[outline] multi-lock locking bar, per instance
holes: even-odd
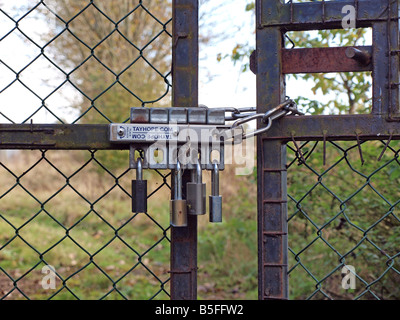
[[[183,169],[196,169],[198,159],[200,159],[201,169],[213,170],[213,161],[217,160],[220,171],[224,169],[224,143],[232,137],[230,127],[225,125],[225,109],[211,109],[199,107],[195,108],[131,108],[131,124],[110,124],[110,142],[130,145],[130,168],[136,168],[138,152],[143,156],[143,169],[175,169],[178,159]]]
[[[173,170],[173,176],[174,196],[170,203],[171,225],[175,227],[187,227],[187,215],[204,215],[206,211],[206,186],[202,179],[202,169],[212,170],[212,193],[209,198],[210,222],[222,222],[222,198],[219,193],[219,171],[224,169],[224,144],[230,139],[234,144],[255,135],[261,134],[270,129],[273,121],[289,114],[300,114],[294,101],[288,100],[264,114],[252,113],[253,109],[240,110],[233,107],[233,114],[227,119],[235,118],[235,122],[229,126],[225,125],[225,113],[232,111],[232,108],[210,109],[205,107],[191,108],[131,108],[131,123],[125,124],[110,124],[109,138],[112,143],[130,144],[130,167],[137,169],[137,177],[132,182],[132,211],[137,212],[147,209],[146,197],[147,183],[143,178],[142,169],[148,169]],[[267,125],[250,133],[245,132],[242,126],[246,122],[260,118]],[[186,182],[186,200],[182,196],[182,170],[191,170],[191,181]],[[219,155],[213,157],[215,150]]]
[[[218,190],[219,170],[224,170],[224,143],[233,136],[228,135],[232,132],[231,126],[225,126],[225,109],[211,109],[200,107],[196,108],[131,108],[131,123],[125,124],[110,124],[109,139],[113,143],[130,145],[130,167],[137,169],[136,179],[132,181],[132,212],[147,212],[147,181],[143,179],[143,169],[164,169],[173,171],[173,187],[174,193],[170,203],[170,222],[173,227],[186,227],[188,222],[187,215],[204,215],[206,211],[206,186],[202,179],[202,173],[203,169],[213,170],[213,181],[212,196],[210,196],[210,222],[222,222],[222,199]],[[186,183],[186,199],[182,197],[183,181],[183,170],[191,170],[191,181]],[[219,152],[217,159],[211,157],[215,151]]]

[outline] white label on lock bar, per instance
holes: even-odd
[[[153,124],[110,124],[110,141],[115,142],[127,143],[134,142],[145,142],[149,143],[159,141],[168,141],[187,142],[188,140],[200,142],[207,142],[207,143],[220,141],[220,134],[230,128],[229,126],[215,126],[199,125]]]
[[[122,141],[134,141],[143,142],[148,141],[148,142],[160,140],[177,140],[177,127],[168,125],[141,124],[120,124],[116,125],[111,125],[110,135],[111,141]]]

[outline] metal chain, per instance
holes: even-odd
[[[229,121],[236,120],[250,116],[255,114],[256,112],[256,107],[250,107],[246,108],[224,108],[225,112],[230,112],[232,113],[228,116],[225,116],[225,121]]]
[[[271,128],[273,121],[281,118],[287,115],[305,115],[297,109],[297,105],[294,100],[288,98],[285,102],[270,110],[265,113],[256,113],[250,111],[255,111],[255,108],[245,108],[241,109],[229,108],[225,108],[226,112],[232,112],[231,116],[224,119],[228,121],[236,118],[236,121],[232,125],[229,131],[233,132],[235,128],[237,128],[243,124],[257,119],[261,119],[263,123],[268,124],[264,127],[249,133],[245,133],[242,126],[242,134],[241,139],[247,139],[252,137],[263,133],[267,131]],[[235,138],[235,134],[231,135]]]

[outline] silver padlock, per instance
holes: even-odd
[[[218,164],[215,160],[213,163],[213,168],[211,176],[211,194],[209,197],[209,221],[215,223],[222,222],[222,197],[219,193],[219,171]]]
[[[187,227],[187,201],[182,199],[182,169],[180,164],[178,160],[176,167],[176,171],[175,169],[173,178],[174,190],[174,199],[171,199],[170,204],[170,224],[174,227]]]
[[[192,171],[192,182],[187,183],[186,188],[186,196],[188,208],[188,214],[195,215],[204,215],[206,212],[206,184],[202,182],[202,170],[201,165],[199,159],[196,165],[196,169]]]

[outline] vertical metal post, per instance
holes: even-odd
[[[173,28],[172,75],[173,79],[172,100],[173,107],[198,107],[198,0],[173,0]],[[171,244],[170,269],[171,278],[170,287],[172,300],[193,300],[197,299],[197,216],[188,215],[188,226],[179,228],[171,227]],[[183,187],[190,180],[190,173],[188,172],[183,175]],[[186,199],[186,190],[183,188],[183,199]]]
[[[400,66],[399,25],[400,27],[399,18],[400,8],[399,1],[393,1],[388,0],[388,16],[387,24],[388,60],[389,65],[387,69],[388,70],[389,86],[389,103],[390,117],[398,122],[400,118],[400,108],[399,104],[400,100]]]
[[[373,78],[373,99],[372,114],[387,116],[389,113],[389,91],[390,93],[389,85],[390,81],[388,78],[389,63],[388,54],[389,50],[388,35],[388,22],[376,22],[373,26],[373,45],[374,49],[372,58],[373,70],[372,74]]]
[[[399,71],[400,73],[399,62],[400,50],[399,43],[399,5],[398,1],[387,0],[387,21],[374,22],[372,25],[373,33],[373,73],[373,106],[372,113],[386,117],[389,120],[400,121],[399,97]]]
[[[287,233],[287,195],[286,188],[287,184],[286,165],[286,145],[279,141],[268,141],[259,136],[257,142],[258,198],[258,249],[259,299],[288,299],[288,275],[287,258],[288,254]],[[265,6],[269,6],[268,11],[271,15],[270,19],[276,19],[279,7],[283,4],[278,0],[263,1],[258,0],[256,7],[257,31],[256,35],[257,53],[257,111],[263,113],[282,102],[285,96],[285,86],[281,63],[282,33],[279,27],[265,28],[261,26],[261,10],[266,10]]]

